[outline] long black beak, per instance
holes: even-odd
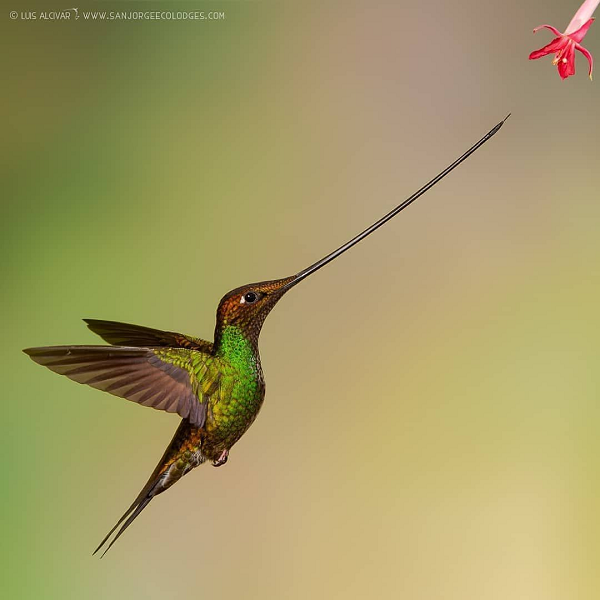
[[[296,274],[292,280],[280,289],[281,292],[286,291],[342,254],[360,241],[368,236],[411,204],[436,184],[458,166],[497,133],[505,122],[511,116],[509,114],[466,152],[430,181],[408,198],[384,216],[362,232],[320,260]]]

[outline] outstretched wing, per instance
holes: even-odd
[[[221,372],[219,359],[206,353],[182,348],[149,348],[93,346],[55,346],[34,348],[23,350],[36,362],[75,381],[132,401],[142,405],[178,414],[197,427],[202,427],[205,423],[208,398],[218,389]]]
[[[92,319],[83,319],[86,323],[88,328],[110,344],[120,346],[149,347],[155,346],[194,349],[207,353],[212,352],[212,343],[198,338],[174,332],[166,331],[125,323]]]

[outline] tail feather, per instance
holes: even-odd
[[[170,458],[177,450],[181,442],[181,438],[185,438],[190,426],[188,422],[183,420],[176,431],[170,443],[147,482],[131,505],[94,551],[93,555],[97,554],[123,522],[125,522],[109,545],[100,557],[103,557],[113,544],[122,534],[125,530],[150,502],[154,496],[161,492],[164,488],[160,486],[162,474]]]
[[[100,558],[102,558],[110,549],[117,540],[139,515],[150,502],[153,498],[155,494],[148,494],[144,499],[139,502],[131,514],[131,510],[130,508],[104,539],[93,554],[96,554],[103,546],[120,524],[127,518],[115,536],[105,549]]]
[[[111,529],[92,554],[93,555],[97,554],[100,549],[104,546],[107,541],[123,521],[128,517],[138,504],[134,502],[119,520],[113,528]]]
[[[170,445],[145,485],[134,501],[111,530],[108,533],[91,555],[95,555],[106,543],[111,536],[124,521],[128,519],[126,523],[121,528],[101,557],[103,557],[116,540],[148,504],[153,497],[158,493],[157,487],[160,481],[160,477],[164,462],[169,452],[171,445]],[[129,519],[130,513],[134,513]]]

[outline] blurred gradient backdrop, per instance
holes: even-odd
[[[64,10],[65,2],[30,4],[15,0],[1,15],[4,52],[1,248],[3,331],[3,598],[66,600],[200,598],[541,600],[596,599],[600,585],[599,235],[600,83],[587,80],[587,63],[578,55],[576,76],[562,83],[549,59],[529,63],[527,54],[551,41],[549,32],[530,33],[541,22],[565,29],[579,1],[485,2],[150,2],[79,3],[82,10],[221,10],[227,17],[220,21],[53,22],[9,19],[9,10]],[[381,231],[294,290],[269,317],[260,340],[268,394],[260,416],[221,469],[199,468],[150,506],[101,562],[90,553],[135,497],[170,439],[179,420],[71,382],[33,364],[20,350],[32,345],[100,343],[81,323],[83,317],[110,319],[212,337],[216,304],[225,291],[247,282],[285,276],[307,266],[381,216],[461,154],[511,110],[514,115],[499,134],[457,171]],[[595,24],[584,42],[600,57],[600,25]]]

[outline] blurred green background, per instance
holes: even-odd
[[[369,2],[277,3],[263,2],[81,3],[78,10],[223,10],[222,21],[62,22],[10,20],[9,10],[62,10],[64,3],[16,4],[2,11],[4,53],[1,250],[3,331],[3,597],[12,599],[317,598],[387,598],[479,600],[597,598],[599,586],[600,324],[599,83],[587,80],[587,63],[578,55],[576,76],[562,83],[549,59],[529,63],[527,54],[551,41],[549,32],[530,33],[541,22],[565,29],[580,2]],[[212,338],[215,306],[224,292],[246,282],[286,276],[308,265],[371,223],[451,162],[511,110],[514,115],[499,135],[406,213],[288,295],[268,319],[260,341],[268,395],[260,417],[234,450],[225,469],[200,468],[150,506],[102,562],[89,554],[139,491],[177,426],[178,419],[75,384],[33,364],[20,350],[33,345],[98,342],[79,319],[86,317],[120,320]],[[600,57],[600,24],[591,28],[584,45]]]

